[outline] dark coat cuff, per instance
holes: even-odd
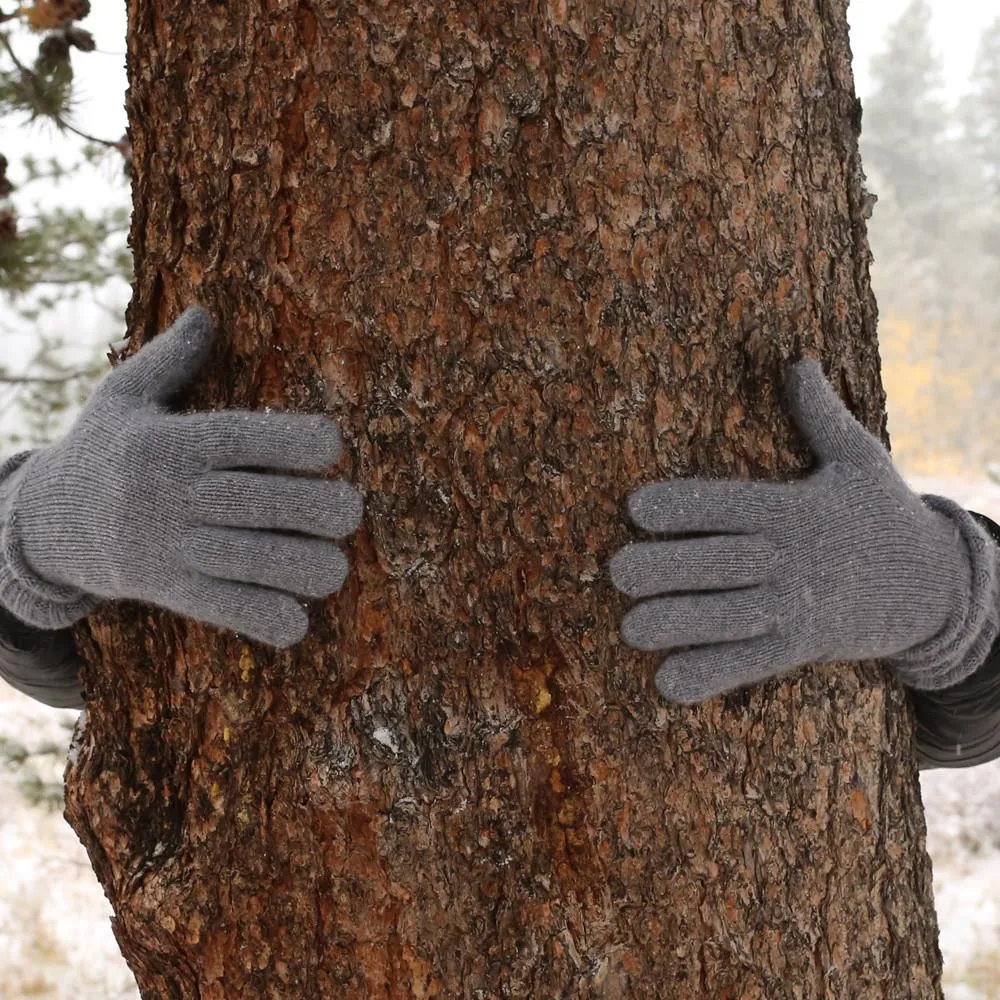
[[[42,703],[55,708],[82,709],[84,705],[79,675],[82,664],[76,650],[71,629],[62,629],[53,631],[37,629],[20,621],[4,609],[0,607],[0,677],[17,690]]]
[[[920,768],[969,767],[1000,758],[1000,638],[993,645],[982,665],[970,676],[953,687],[931,691],[908,690],[915,717],[916,754]],[[1000,527],[988,518],[973,512],[973,516],[985,527],[996,544],[1000,547]]]

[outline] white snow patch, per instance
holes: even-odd
[[[399,753],[399,745],[397,740],[393,733],[387,728],[383,727],[378,727],[373,731],[372,735],[375,740],[382,745],[387,747],[395,754]]]
[[[17,775],[8,770],[0,770],[0,850],[4,875],[0,885],[0,998],[34,997],[46,1000],[139,1000],[134,978],[121,956],[110,926],[111,910],[91,867],[85,850],[61,814],[27,805],[17,787]],[[44,740],[69,744],[65,723],[78,713],[51,710],[0,684],[0,732],[33,745]],[[61,778],[63,761],[55,761],[50,778]],[[79,719],[75,731],[78,737],[87,723]]]
[[[84,740],[88,718],[86,708],[80,712],[75,724],[67,755],[68,763],[73,766],[77,765]]]

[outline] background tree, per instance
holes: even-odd
[[[864,104],[863,160],[878,201],[870,224],[881,315],[880,345],[885,362],[895,457],[908,474],[978,478],[994,455],[1000,424],[991,405],[1000,355],[991,314],[995,279],[987,275],[984,242],[986,219],[983,176],[977,162],[977,141],[960,127],[961,117],[943,101],[942,67],[931,29],[931,10],[926,0],[913,0],[889,31],[884,49],[872,62],[872,89]]]
[[[0,438],[4,448],[45,443],[59,434],[104,369],[104,358],[94,350],[84,362],[66,357],[70,338],[63,332],[53,332],[47,319],[59,305],[68,301],[96,301],[97,293],[112,281],[131,278],[131,255],[124,241],[131,211],[127,203],[104,212],[55,200],[38,202],[27,214],[17,208],[13,197],[41,184],[70,187],[83,164],[97,164],[112,156],[127,173],[130,154],[128,141],[92,136],[75,124],[74,59],[96,51],[96,38],[78,23],[90,14],[89,0],[35,0],[0,14],[0,119],[33,131],[31,151],[12,166],[0,149],[0,295],[21,329],[37,327],[36,348],[17,371],[0,364],[0,414],[17,411],[16,430]],[[51,153],[50,135],[55,131],[80,138],[79,159],[69,164]],[[15,187],[12,168],[17,167],[21,178]]]
[[[872,60],[873,88],[864,108],[865,124],[863,146],[865,169],[878,181],[879,197],[889,192],[906,224],[910,245],[908,255],[925,292],[931,291],[930,306],[938,305],[944,285],[940,271],[942,258],[937,251],[945,229],[948,205],[941,192],[954,176],[954,163],[947,140],[948,122],[941,94],[942,68],[932,43],[930,7],[926,0],[912,0],[888,34],[886,48]]]
[[[128,318],[134,346],[147,340],[193,298],[211,305],[224,332],[213,366],[188,403],[327,410],[343,423],[369,510],[348,589],[324,609],[301,647],[279,654],[145,608],[113,606],[81,626],[92,702],[68,774],[68,812],[117,911],[116,934],[146,997],[480,997],[939,997],[940,960],[903,696],[873,669],[812,672],[690,711],[656,699],[650,662],[618,645],[619,606],[604,576],[605,561],[626,536],[621,501],[638,482],[664,474],[789,475],[804,469],[775,388],[788,359],[818,352],[869,428],[883,427],[845,3],[623,5],[607,1],[318,5],[134,0],[129,7],[130,118],[134,150],[136,287]]]
[[[970,314],[974,321],[982,350],[989,361],[980,367],[976,397],[984,432],[994,443],[991,458],[1000,463],[1000,416],[996,412],[995,400],[1000,397],[1000,310],[996,290],[1000,285],[1000,18],[982,34],[971,79],[972,86],[960,109],[963,128],[963,147],[971,152],[970,167],[975,171],[974,186],[979,195],[974,212],[966,216],[970,223],[966,230],[967,249],[963,257],[979,293],[970,296]]]
[[[978,167],[982,173],[986,192],[995,198],[1000,198],[1000,19],[997,19],[981,36],[971,80],[972,88],[963,103],[962,112],[966,147],[975,153]],[[994,256],[1000,253],[1000,247],[994,247]]]
[[[4,137],[0,151],[0,341],[0,455],[48,443],[62,433],[107,367],[106,349],[83,338],[79,326],[67,328],[53,319],[69,302],[92,309],[103,300],[120,296],[120,288],[132,278],[131,255],[125,241],[131,212],[123,184],[121,205],[97,211],[79,195],[85,166],[109,166],[124,179],[130,154],[127,143],[91,135],[77,125],[78,92],[74,61],[97,54],[97,39],[79,23],[90,13],[87,0],[42,0],[32,3],[0,6],[0,116]],[[62,783],[49,758],[64,756],[68,740],[23,738],[8,719],[0,736],[0,759],[17,772],[17,787],[31,803],[62,806]],[[73,157],[53,154],[52,135],[68,135],[79,141]],[[120,338],[121,315],[110,309],[108,340]],[[29,345],[21,358],[11,342]]]

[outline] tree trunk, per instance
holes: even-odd
[[[509,3],[130,0],[130,116],[135,162],[133,345],[145,341],[195,299],[211,307],[223,333],[214,363],[187,405],[279,407],[331,413],[342,425],[368,509],[345,592],[313,612],[311,637],[281,654],[144,607],[109,606],[79,631],[89,659],[90,706],[68,777],[68,813],[114,906],[116,935],[146,998],[290,998],[919,998],[940,997],[940,957],[904,696],[874,668],[817,669],[691,710],[662,702],[651,683],[656,660],[624,649],[616,631],[625,606],[607,582],[607,559],[629,536],[622,501],[642,481],[676,475],[777,477],[802,474],[808,461],[780,406],[783,366],[803,352],[819,355],[868,427],[885,429],[844,0],[517,0]]]

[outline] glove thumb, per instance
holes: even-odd
[[[807,358],[793,365],[786,379],[786,400],[796,427],[822,464],[837,461],[848,461],[857,466],[883,469],[890,460],[883,445],[853,417],[827,380],[818,361]]]
[[[154,402],[165,402],[174,396],[190,382],[207,359],[214,340],[213,322],[207,310],[196,306],[187,309],[173,324],[109,374],[101,387],[103,393],[138,397]]]

